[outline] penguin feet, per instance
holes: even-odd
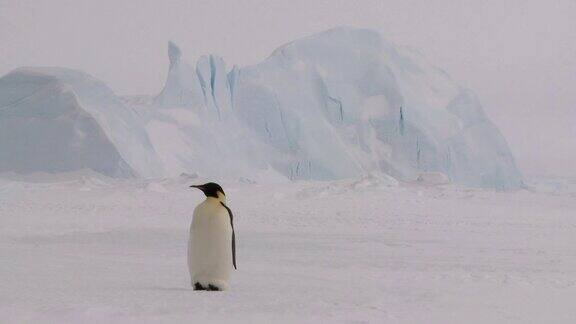
[[[208,288],[207,290],[212,291],[220,291],[222,290],[218,287],[212,284],[210,284],[209,283]]]
[[[203,286],[199,283],[197,282],[195,283],[194,284],[193,289],[196,291],[221,291],[224,289],[221,289],[217,286],[213,284],[209,284],[208,287]]]

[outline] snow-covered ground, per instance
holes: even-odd
[[[0,323],[220,323],[576,323],[576,190],[551,191],[549,184],[536,190],[497,192],[448,186],[431,186],[404,184],[388,186],[373,178],[359,181],[282,183],[278,184],[222,183],[235,215],[239,270],[234,273],[230,292],[195,292],[190,288],[186,260],[187,235],[193,207],[202,199],[201,193],[187,188],[195,180],[136,181],[104,180],[88,177],[81,181],[72,180],[55,183],[0,180]]]

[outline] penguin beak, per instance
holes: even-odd
[[[203,190],[203,185],[191,185],[190,188],[196,188],[202,190]]]

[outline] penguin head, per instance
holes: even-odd
[[[211,183],[207,183],[200,185],[194,185],[190,186],[192,188],[196,188],[201,190],[208,197],[213,197],[219,199],[220,199],[218,193],[221,193],[222,196],[226,196],[221,186],[216,183],[210,182]]]

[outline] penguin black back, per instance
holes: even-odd
[[[236,260],[236,251],[235,234],[233,222],[233,214],[231,210],[227,205],[222,202],[219,203],[227,210],[227,211],[229,215],[231,227],[232,229],[232,242],[231,240],[232,246],[231,245],[232,251],[232,255],[233,265],[235,269],[237,269]]]

